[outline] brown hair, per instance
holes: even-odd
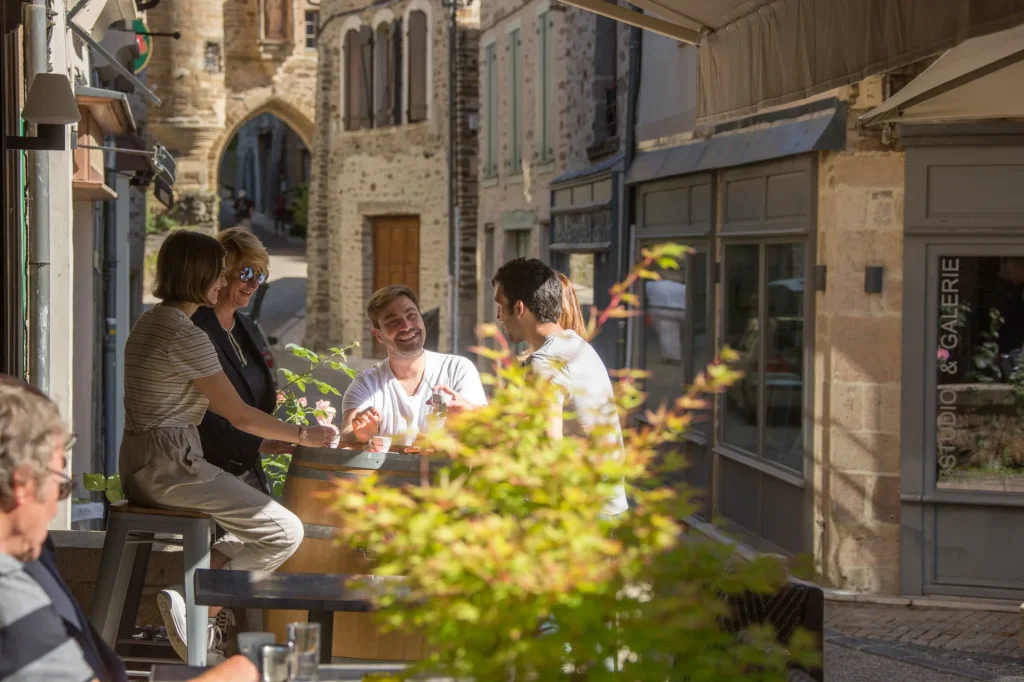
[[[67,428],[61,419],[56,405],[47,397],[35,388],[12,376],[0,374],[0,502],[8,502],[12,497],[16,473],[23,468],[31,470],[37,482],[50,473],[47,468],[58,440],[66,440],[68,436]]]
[[[209,235],[187,230],[181,230],[173,233],[164,241],[158,253],[153,295],[166,302],[208,305],[207,293],[212,285],[223,275],[225,252],[219,241]]]
[[[418,310],[419,306],[417,295],[407,286],[403,285],[389,285],[377,290],[371,297],[367,303],[366,308],[366,314],[370,321],[373,328],[379,329],[379,318],[384,309],[398,298],[404,296],[410,299]]]
[[[228,273],[233,273],[243,265],[251,265],[260,273],[269,275],[269,256],[263,244],[255,235],[241,227],[235,227],[218,232],[215,239],[224,247],[225,257],[225,266]]]
[[[558,321],[559,325],[564,329],[571,330],[585,338],[586,326],[583,313],[571,280],[564,273],[556,272],[557,277],[562,287],[562,311]]]

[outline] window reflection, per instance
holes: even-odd
[[[722,417],[722,438],[725,443],[751,453],[758,453],[758,412],[756,378],[759,373],[759,326],[758,322],[760,265],[758,245],[734,245],[725,248],[724,297],[724,342],[740,355],[735,367],[744,373],[744,379],[733,385],[726,395]]]
[[[687,261],[681,260],[679,269],[658,270],[661,281],[644,281],[643,353],[644,368],[652,374],[645,381],[649,407],[655,408],[663,402],[671,401],[681,395],[687,379],[684,366],[684,336],[686,313],[686,279]]]
[[[803,433],[802,426],[804,338],[804,279],[803,274],[804,248],[802,244],[766,246],[766,273],[767,351],[765,357],[765,421],[763,457],[797,471],[803,471]]]
[[[1020,361],[1024,345],[1024,258],[939,256],[935,262],[938,276],[933,284],[938,302],[936,365],[936,459],[938,488],[1024,492],[1024,367]]]
[[[588,306],[594,305],[594,254],[570,254],[569,259],[569,270],[567,274],[575,289],[578,300],[586,315]]]

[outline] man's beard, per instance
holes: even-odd
[[[390,355],[403,358],[412,358],[416,357],[422,353],[425,341],[423,332],[417,329],[416,332],[410,339],[403,342],[399,342],[395,339],[390,340],[385,344]]]

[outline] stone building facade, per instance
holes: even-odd
[[[423,311],[439,308],[439,350],[451,349],[449,210],[449,83],[448,10],[436,0],[413,0],[369,6],[353,0],[324,0],[320,43],[308,234],[307,344],[317,348],[360,341],[364,357],[380,356],[364,314],[366,300],[380,286],[399,283],[411,286],[418,294]],[[476,240],[476,61],[480,6],[475,1],[457,12],[456,112],[457,194],[461,251],[460,275],[460,348],[465,346],[474,323],[476,274],[472,248]]]
[[[551,0],[533,0],[524,4],[510,0],[484,0],[481,10],[480,71],[480,191],[478,257],[481,279],[476,312],[482,322],[495,320],[490,280],[499,265],[517,256],[546,258],[551,236],[552,182],[569,172],[580,171],[620,153],[624,150],[629,28],[586,11]],[[592,264],[580,263],[580,281],[592,278]]]
[[[166,141],[178,164],[176,188],[185,196],[194,195],[211,204],[205,214],[216,217],[212,204],[218,192],[220,160],[226,147],[244,122],[266,111],[283,120],[308,147],[312,138],[317,61],[316,27],[319,22],[319,5],[302,0],[245,0],[227,3],[198,0],[178,0],[161,3],[147,13],[149,29],[155,32],[181,32],[180,40],[162,39],[148,66],[149,83],[158,83],[163,105],[149,111],[149,132],[157,138]]]

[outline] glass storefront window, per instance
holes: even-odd
[[[937,485],[940,489],[1024,492],[1024,365],[1021,361],[1024,348],[1024,258],[987,256],[975,257],[939,256],[936,262],[938,276],[935,282],[938,305],[936,363],[935,421]]]
[[[725,248],[724,296],[725,314],[725,342],[741,356],[735,366],[744,376],[727,391],[722,417],[722,440],[725,444],[798,472],[803,471],[804,341],[804,280],[805,245],[797,244],[731,245]],[[759,301],[763,291],[764,305]]]
[[[744,373],[744,378],[731,387],[726,395],[722,417],[722,440],[729,445],[753,454],[758,453],[758,394],[756,380],[759,373],[759,293],[760,267],[758,245],[734,245],[725,248],[724,297],[724,342],[740,355],[736,368]]]
[[[574,286],[577,297],[584,312],[584,317],[588,319],[589,313],[588,307],[594,304],[594,254],[587,254],[575,253],[568,256],[569,267],[567,275]]]

